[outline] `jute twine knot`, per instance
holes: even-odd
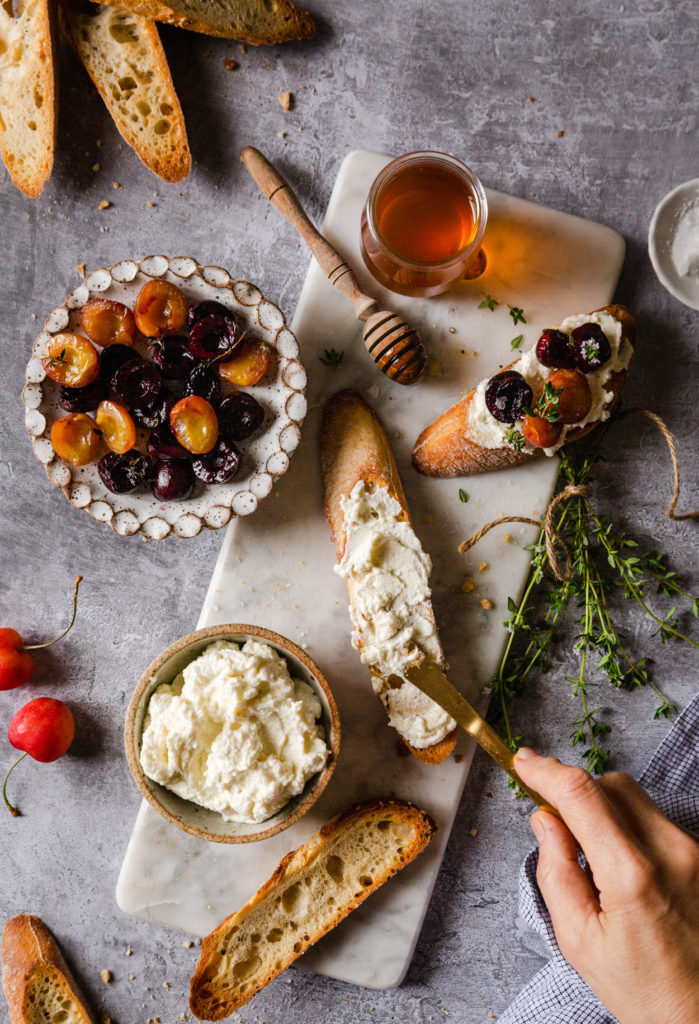
[[[468,539],[459,545],[458,551],[463,554],[472,548],[484,535],[497,526],[506,523],[519,522],[535,526],[543,530],[545,547],[549,566],[555,577],[561,582],[568,582],[572,577],[572,565],[569,547],[564,538],[554,525],[555,512],[560,503],[572,497],[587,498],[590,493],[590,487],[569,484],[558,493],[549,504],[543,521],[524,516],[505,516],[489,522]],[[634,413],[641,413],[657,426],[667,443],[672,464],[674,477],[672,497],[667,510],[667,516],[672,520],[679,521],[699,517],[699,509],[685,513],[676,513],[676,509],[680,492],[680,474],[676,440],[664,421],[655,413],[640,407],[636,407],[623,411],[622,416]],[[555,547],[561,548],[565,558],[565,567],[562,569]]]

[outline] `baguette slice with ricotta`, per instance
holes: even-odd
[[[147,18],[205,34],[234,39],[256,45],[264,44],[268,45],[314,37],[316,30],[315,23],[309,13],[296,7],[290,0],[166,0],[119,0],[119,6]],[[111,3],[113,0],[98,0],[102,3]]]
[[[330,398],[324,410],[320,438],[320,456],[325,495],[325,512],[336,548],[338,562],[342,561],[347,541],[342,499],[350,496],[358,482],[362,482],[369,488],[385,488],[402,509],[401,520],[410,526],[410,515],[394,457],[385,433],[375,413],[356,392],[341,391]],[[452,751],[457,739],[454,727],[440,740],[428,746],[416,747],[403,737],[403,741],[413,755],[425,763],[441,763]],[[438,665],[446,670],[431,602],[427,601],[415,608],[415,612],[432,625],[434,639],[438,652]],[[356,589],[352,577],[347,578],[351,606],[356,605]],[[361,635],[355,630],[354,637],[361,654],[365,649]],[[388,710],[389,691],[385,689],[380,697]],[[369,665],[374,680],[380,680],[381,672]],[[420,694],[420,700],[429,701]]]
[[[230,1015],[276,977],[313,944],[343,920],[373,892],[425,849],[437,827],[428,814],[408,803],[396,800],[372,800],[345,811],[323,826],[309,841],[283,859],[271,877],[242,909],[229,917],[203,940],[200,959],[190,984],[190,1008],[197,1018],[214,1022]]]
[[[57,94],[55,68],[55,50],[53,9],[49,0],[4,1],[0,5],[0,151],[13,183],[26,195],[33,198],[39,195],[51,173],[54,157],[57,120]]]
[[[60,0],[60,17],[62,29],[86,69],[108,108],[120,133],[149,169],[168,182],[181,181],[191,170],[191,158],[183,115],[156,26],[144,17],[116,7],[102,7],[79,0]]]
[[[64,1024],[94,1024],[94,1019],[89,1011],[52,934],[38,917],[22,914],[10,919],[4,927],[0,953],[2,961],[2,986],[8,1004],[10,1024],[50,1024],[55,1021]]]
[[[469,410],[477,389],[473,390],[425,428],[417,439],[413,451],[413,464],[419,472],[431,477],[451,477],[471,475],[516,466],[542,454],[542,449],[518,452],[507,446],[490,448],[482,446],[470,436]],[[621,324],[622,343],[627,340],[633,348],[636,343],[636,326],[634,316],[622,305],[609,305],[590,313],[606,313]],[[627,368],[611,374],[605,388],[612,396],[602,409],[606,417],[619,398],[627,373]],[[578,440],[596,427],[601,420],[597,419],[581,427],[572,426],[567,432],[565,442]],[[513,367],[513,362],[503,369]]]

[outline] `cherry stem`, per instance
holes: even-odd
[[[78,576],[75,581],[73,595],[73,609],[71,621],[67,627],[60,635],[50,642],[33,645],[23,645],[23,650],[31,650],[43,648],[53,645],[64,637],[71,629],[75,621],[77,610],[78,589],[83,576]]]
[[[14,818],[20,816],[19,810],[9,802],[6,791],[7,783],[11,774],[16,766],[27,756],[27,752],[25,750],[12,765],[8,771],[5,777],[2,790],[3,798],[5,804]]]

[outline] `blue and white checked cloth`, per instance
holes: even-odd
[[[564,959],[557,945],[550,917],[536,882],[538,851],[534,850],[528,855],[521,870],[519,908],[523,918],[544,940],[551,953],[551,960],[530,982],[500,1018],[498,1024],[618,1024],[617,1020],[608,1012],[583,980]],[[699,831],[699,693],[682,714],[653,757],[639,780],[648,791],[664,814],[674,822],[693,831]]]

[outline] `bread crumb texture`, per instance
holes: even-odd
[[[91,1024],[83,1008],[74,997],[63,975],[56,967],[49,965],[39,965],[28,976],[25,990],[23,1011],[25,1024]]]
[[[377,888],[425,849],[436,826],[425,812],[401,801],[372,801],[338,816],[304,845],[284,859],[270,879],[242,910],[230,917],[203,941],[201,957],[191,984],[190,1008],[199,1019],[216,1020],[229,1016],[353,910]]]

